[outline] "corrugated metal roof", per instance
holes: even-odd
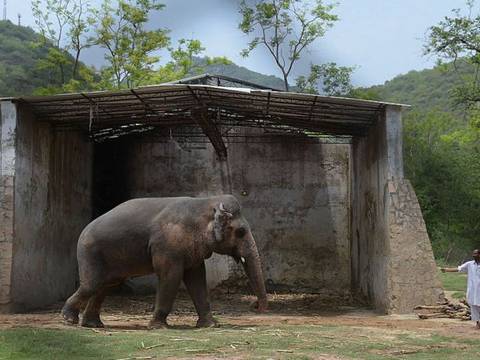
[[[362,136],[376,122],[379,115],[387,105],[405,107],[401,104],[297,93],[234,87],[215,86],[202,84],[181,84],[177,83],[141,87],[128,90],[89,92],[48,96],[29,96],[14,98],[3,98],[29,105],[39,121],[46,121],[61,129],[82,129],[99,132],[116,127],[131,128],[155,128],[198,125],[195,113],[202,110],[215,125],[271,127],[281,129],[319,132],[334,135]]]

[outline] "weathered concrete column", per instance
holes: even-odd
[[[387,241],[389,245],[389,271],[387,291],[388,301],[387,313],[410,313],[416,305],[433,304],[443,299],[443,290],[439,279],[431,245],[423,218],[422,212],[414,190],[409,180],[404,178],[401,111],[400,107],[388,106],[385,111],[388,163],[388,183],[387,200],[388,218],[387,222],[389,231]]]
[[[386,106],[376,125],[372,127],[366,137],[354,139],[353,144],[352,218],[352,286],[354,290],[368,298],[377,309],[386,313],[410,313],[417,304],[434,304],[444,296],[437,272],[432,250],[419,204],[410,182],[404,178],[402,133],[401,106]]]
[[[404,179],[403,149],[402,120],[401,111],[402,111],[401,107],[387,106],[384,113],[386,137],[388,172],[389,179]]]
[[[0,106],[1,131],[0,138],[0,312],[10,312],[12,307],[11,290],[11,286],[13,259],[14,217],[14,200],[15,166],[15,138],[17,118],[17,110],[15,104],[10,101],[1,101]]]

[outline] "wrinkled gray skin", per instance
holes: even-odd
[[[84,309],[81,325],[88,327],[103,327],[99,314],[107,288],[119,284],[129,277],[155,273],[159,279],[153,318],[148,325],[152,328],[161,328],[167,326],[166,318],[170,312],[180,284],[183,280],[192,299],[199,317],[197,327],[215,326],[215,322],[211,313],[206,281],[204,260],[210,257],[213,252],[230,255],[237,261],[241,261],[249,279],[252,288],[258,299],[256,306],[259,312],[267,309],[267,299],[258,251],[248,223],[241,214],[239,202],[232,195],[222,195],[208,198],[191,198],[187,197],[134,199],[121,204],[92,222],[84,229],[78,241],[77,254],[79,267],[80,287],[66,302],[62,310],[62,315],[67,322],[76,324],[79,320],[79,312]]]

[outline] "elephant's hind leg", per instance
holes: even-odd
[[[80,311],[85,305],[90,297],[96,292],[97,288],[92,286],[84,285],[82,284],[78,289],[66,302],[62,310],[62,315],[65,321],[72,324],[76,324],[80,321],[78,316]]]
[[[90,298],[83,313],[82,319],[80,324],[84,327],[99,328],[105,327],[100,318],[100,313],[101,307],[106,295],[107,289],[105,288],[101,288],[92,296]]]

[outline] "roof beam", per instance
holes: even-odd
[[[206,108],[197,110],[192,113],[192,116],[202,130],[204,134],[208,137],[214,148],[220,160],[226,160],[227,156],[227,149],[223,140],[222,136],[220,132],[214,123],[210,120],[208,116],[208,112]]]
[[[208,108],[204,102],[200,100],[196,93],[192,89],[189,85],[188,87],[192,95],[196,100],[202,107],[201,109],[192,111],[192,116],[201,128],[204,133],[210,140],[220,160],[226,160],[227,156],[227,149],[223,140],[222,136],[220,132],[214,123],[209,119],[208,114]]]

